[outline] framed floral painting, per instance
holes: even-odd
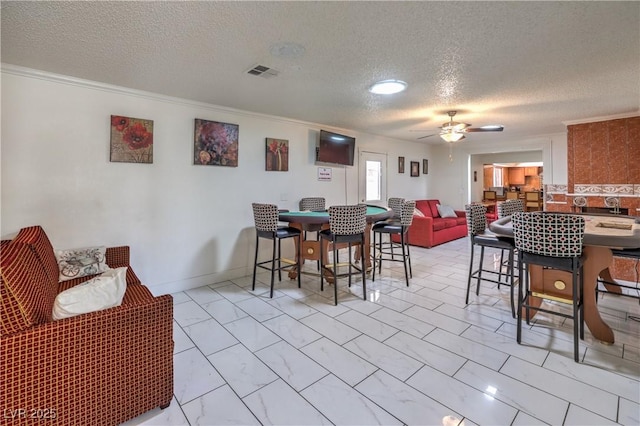
[[[111,120],[110,153],[110,162],[116,162],[141,163],[153,163],[153,121],[151,120],[112,115]]]
[[[270,138],[266,138],[266,171],[288,171],[288,162],[289,144],[288,140]]]
[[[209,165],[233,167],[238,167],[238,145],[239,125],[199,119],[195,119],[194,154],[194,164],[199,165]]]

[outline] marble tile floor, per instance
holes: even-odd
[[[339,283],[339,305],[334,307],[332,286],[320,293],[318,277],[304,276],[301,290],[287,278],[277,283],[273,299],[269,299],[268,273],[261,273],[256,291],[251,291],[251,276],[210,285],[174,294],[174,398],[169,408],[153,410],[126,423],[130,425],[313,425],[317,424],[368,425],[572,425],[640,425],[640,306],[637,299],[606,295],[599,300],[601,315],[614,330],[616,343],[608,346],[594,340],[587,328],[581,347],[581,363],[573,362],[572,323],[564,318],[541,314],[523,330],[523,345],[518,345],[515,339],[516,323],[509,312],[509,287],[482,282],[479,297],[472,293],[468,307],[464,303],[470,244],[466,237],[431,249],[412,247],[413,278],[407,288],[401,263],[384,263],[381,277],[367,281],[368,301],[362,300],[362,288],[359,280],[349,289],[345,282]],[[497,266],[499,253],[487,250],[485,262]],[[307,262],[304,270],[315,271],[315,262]]]

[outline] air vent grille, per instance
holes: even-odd
[[[280,72],[267,66],[258,64],[253,67],[247,71],[248,74],[258,76],[265,78],[269,78],[276,77]]]

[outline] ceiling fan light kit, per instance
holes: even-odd
[[[440,128],[440,133],[424,136],[417,139],[422,139],[437,135],[447,142],[456,142],[465,139],[464,133],[483,132],[490,132],[503,131],[504,127],[501,125],[487,125],[480,127],[472,128],[470,123],[464,123],[453,121],[453,117],[456,115],[457,111],[448,111],[448,116],[450,117],[450,121],[443,124]]]

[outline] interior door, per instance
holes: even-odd
[[[361,203],[377,205],[382,206],[386,206],[387,201],[387,155],[384,153],[380,153],[364,151],[359,151],[359,199]]]

